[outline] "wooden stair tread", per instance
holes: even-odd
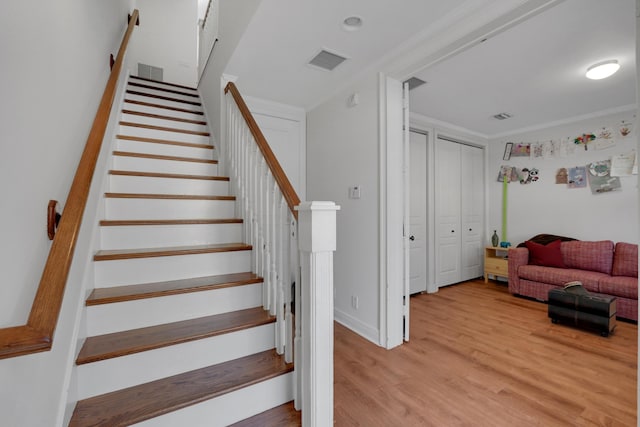
[[[214,149],[214,146],[209,144],[190,143],[186,142],[176,141],[154,138],[142,137],[127,135],[118,134],[116,137],[118,139],[134,141],[143,142],[171,145],[181,146],[195,148]]]
[[[204,115],[204,112],[200,111],[194,111],[177,107],[153,103],[142,101],[137,100],[125,99],[124,101],[125,103],[155,108],[159,108],[167,110],[181,112],[198,115]]]
[[[85,364],[169,346],[229,333],[275,322],[275,317],[261,307],[248,309],[175,322],[102,335],[87,338],[84,343],[76,361],[77,365]]]
[[[138,87],[155,90],[161,91],[169,93],[187,96],[192,97],[199,98],[199,95],[196,93],[189,93],[182,91],[165,88],[155,86],[141,83],[132,82],[128,82],[128,86]]]
[[[293,365],[285,363],[283,358],[274,349],[230,361],[105,394],[78,401],[69,425],[70,427],[87,426],[106,426],[113,427],[126,426],[139,422],[226,394],[233,391],[285,374],[293,370]]]
[[[123,121],[118,122],[121,126],[125,126],[141,128],[153,130],[164,131],[168,132],[181,133],[192,135],[203,136],[210,136],[210,132],[205,132],[188,130],[177,128],[168,127],[152,125]]]
[[[113,155],[116,156],[127,157],[142,158],[158,160],[179,161],[199,163],[212,164],[218,164],[218,160],[187,157],[175,156],[162,155],[143,153],[133,152],[121,151],[115,150],[117,151],[113,151]]]
[[[243,243],[226,243],[222,244],[194,245],[170,247],[143,248],[129,249],[100,250],[94,256],[94,261],[101,261],[131,259],[158,257],[212,253],[242,251],[251,250],[253,246]]]
[[[210,224],[228,224],[243,223],[242,218],[229,218],[225,219],[185,219],[177,220],[173,219],[153,220],[100,220],[100,226],[136,226],[179,225]]]
[[[143,112],[125,109],[123,109],[122,112],[124,114],[135,115],[137,116],[146,117],[163,120],[174,121],[183,123],[187,123],[197,125],[201,125],[205,126],[207,125],[206,121],[193,120],[163,115]]]
[[[214,196],[192,195],[161,194],[132,193],[105,193],[105,198],[115,198],[138,199],[163,199],[186,200],[190,200],[231,201],[235,201],[235,196]]]
[[[87,306],[127,301],[186,293],[195,292],[261,283],[264,279],[250,272],[238,273],[201,277],[159,282],[94,289],[86,301]]]
[[[295,410],[294,403],[289,401],[288,403],[281,405],[231,425],[230,427],[299,427],[302,425],[301,418],[301,412]]]
[[[197,106],[201,106],[201,102],[190,101],[172,97],[152,94],[133,90],[126,90],[127,95],[128,94],[142,96],[169,101],[174,102],[182,103]]]
[[[109,174],[113,175],[126,176],[148,177],[157,178],[189,179],[201,180],[220,181],[229,181],[229,177],[202,175],[175,174],[171,173],[144,172],[136,171],[110,170]]]
[[[148,82],[152,82],[165,85],[196,91],[197,89],[193,87],[178,84],[161,81],[137,76],[130,76],[128,77]]]

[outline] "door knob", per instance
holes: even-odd
[[[415,240],[415,236],[413,235],[412,234],[409,238],[409,240],[414,241]]]

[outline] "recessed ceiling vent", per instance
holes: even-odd
[[[409,87],[409,91],[416,88],[426,83],[428,83],[427,82],[423,80],[416,77],[412,77],[402,83],[408,83]]]
[[[511,114],[503,112],[495,115],[493,117],[498,120],[503,120],[511,118],[512,116]]]
[[[317,55],[313,57],[309,63],[309,65],[320,68],[324,70],[331,71],[347,59],[347,58],[334,53],[330,52],[326,50],[321,50]]]

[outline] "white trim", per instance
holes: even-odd
[[[387,200],[386,181],[386,147],[387,143],[386,138],[387,121],[386,114],[387,101],[386,92],[386,83],[384,74],[378,72],[378,92],[380,101],[378,105],[379,149],[378,157],[379,161],[379,236],[379,257],[378,261],[379,275],[379,326],[378,330],[379,338],[378,342],[380,346],[386,347],[387,343],[387,283],[386,279],[387,275],[386,231],[387,224],[386,207]]]
[[[636,104],[631,104],[622,106],[586,114],[571,117],[550,122],[514,130],[491,135],[488,136],[489,139],[498,139],[518,134],[531,132],[552,127],[570,124],[582,121],[630,111],[634,111],[638,108]]]
[[[360,320],[334,307],[334,320],[349,329],[366,339],[377,345],[382,345],[379,341],[379,330],[366,324]]]
[[[385,256],[382,263],[386,265],[386,276],[380,278],[385,282],[386,314],[386,348],[391,348],[403,344],[403,305],[402,300],[404,292],[404,265],[403,234],[402,230],[404,217],[403,192],[403,140],[402,83],[398,80],[381,74],[384,80],[385,101],[384,108],[385,133],[380,135],[385,149],[383,153],[385,168],[385,180],[381,187],[387,188],[383,207],[385,211],[384,234],[380,235],[384,243]]]
[[[430,117],[414,112],[410,112],[410,122],[422,127],[426,126],[430,128],[437,128],[455,133],[461,135],[465,138],[480,138],[488,140],[489,138],[487,135],[477,132],[468,129],[451,123]]]

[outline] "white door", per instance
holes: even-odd
[[[427,291],[427,164],[427,134],[410,131],[410,157],[409,161],[410,171],[409,229],[409,264],[410,294]]]
[[[301,161],[302,149],[300,138],[300,122],[279,117],[252,112],[255,119],[273,152],[299,197],[304,201],[304,180],[302,179],[304,172],[304,162]]]
[[[461,186],[460,191],[461,197],[462,241],[462,264],[461,281],[472,279],[482,276],[483,243],[484,195],[484,149],[461,144]]]
[[[460,190],[461,180],[460,144],[437,138],[435,146],[435,183],[436,193],[435,197],[436,235],[436,285],[443,286],[456,283],[461,281],[461,216]]]

